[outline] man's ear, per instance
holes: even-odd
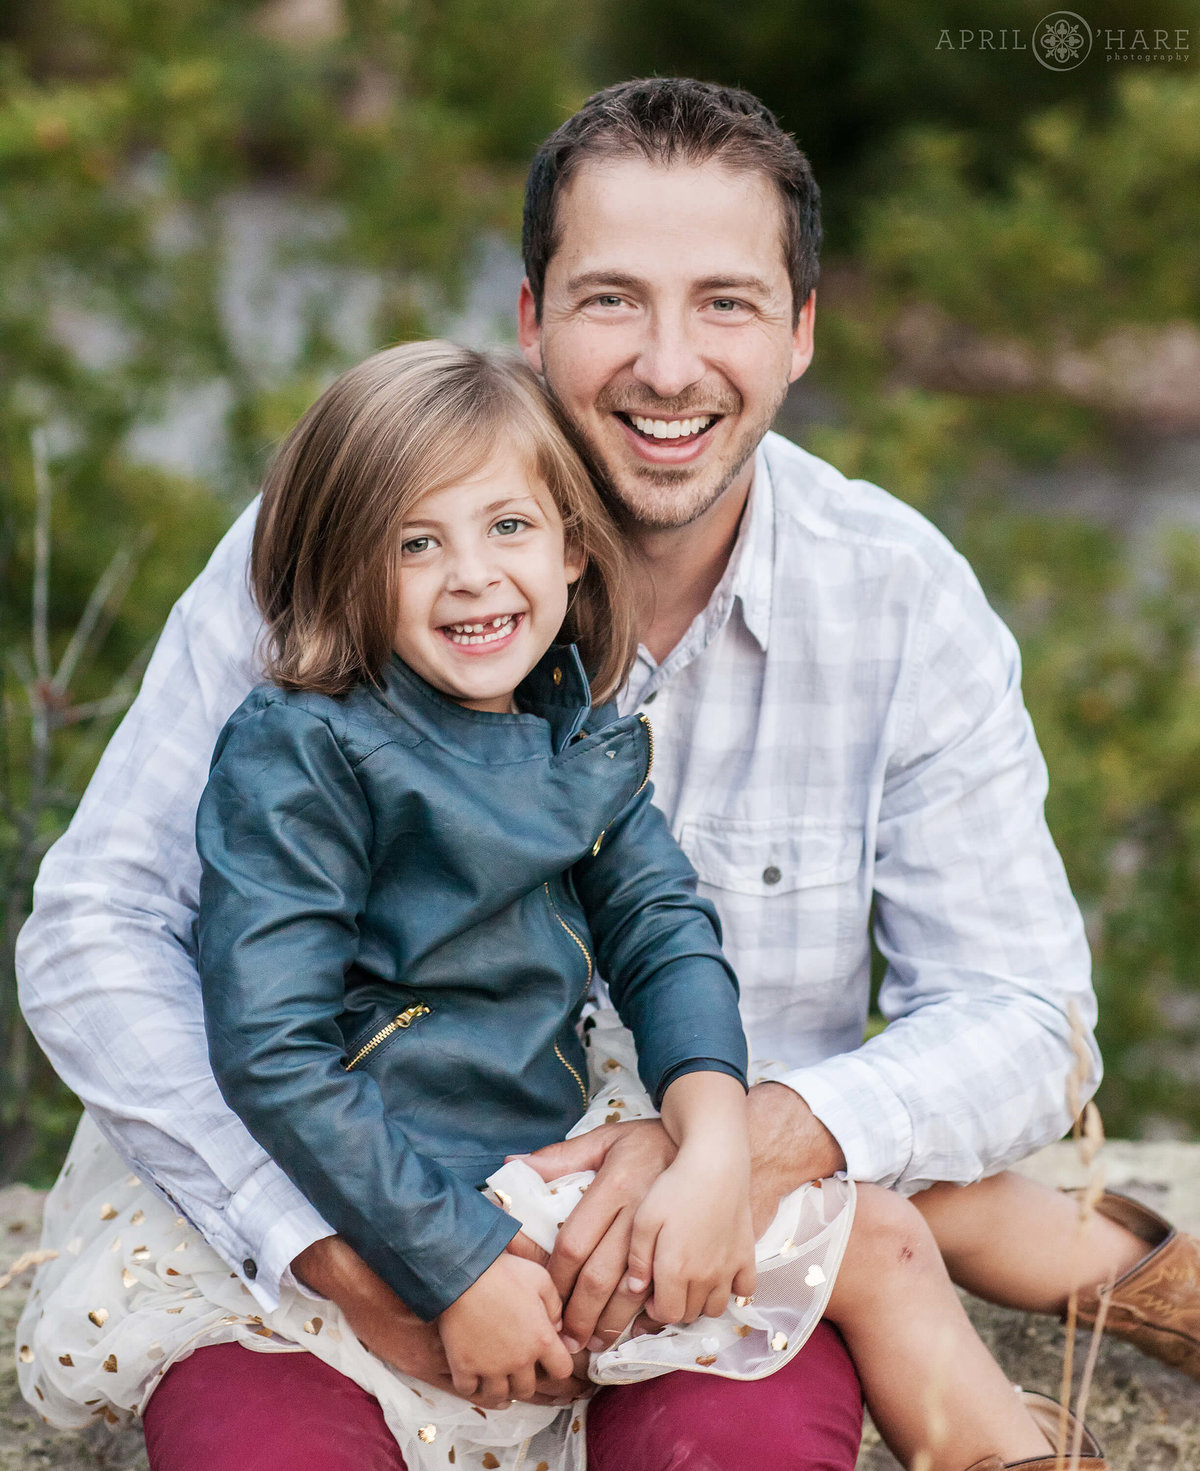
[[[517,309],[518,343],[526,360],[533,370],[541,376],[543,372],[541,349],[541,328],[530,283],[526,276],[521,283]]]
[[[791,368],[788,381],[793,383],[805,372],[813,357],[816,296],[815,288],[810,294],[801,311],[793,335]]]

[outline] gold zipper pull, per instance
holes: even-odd
[[[409,1028],[420,1017],[430,1013],[431,1008],[423,1003],[416,1003],[403,1011],[386,1024],[359,1048],[356,1053],[343,1065],[347,1071],[351,1070],[385,1040],[397,1030]]]
[[[406,1030],[419,1017],[430,1013],[430,1008],[422,1002],[408,1008],[395,1018],[395,1027]]]

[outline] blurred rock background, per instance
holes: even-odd
[[[39,858],[64,824],[137,679],[166,611],[254,488],[272,445],[331,375],[377,345],[435,330],[482,342],[508,339],[520,267],[515,251],[524,170],[533,147],[597,85],[631,74],[682,72],[746,85],[763,96],[811,154],[825,193],[828,226],[814,365],[784,406],[779,427],[850,474],[873,478],[932,517],[969,557],[1024,648],[1026,693],[1052,773],[1049,815],[1094,942],[1107,1073],[1099,1099],[1111,1135],[1195,1139],[1200,1125],[1200,673],[1200,252],[1200,24],[1191,0],[1108,0],[1088,5],[1094,50],[1069,73],[1040,66],[1028,49],[1044,7],[1021,0],[740,0],[130,0],[9,0],[0,12],[0,1182],[49,1183],[78,1112],[20,1024],[11,955]]]

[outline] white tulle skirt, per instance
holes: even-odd
[[[519,1404],[489,1412],[393,1370],[363,1347],[334,1304],[284,1288],[277,1309],[266,1313],[201,1235],[127,1169],[85,1114],[58,1181],[46,1201],[42,1247],[58,1254],[39,1267],[18,1330],[18,1373],[22,1394],[49,1424],[76,1429],[98,1418],[117,1426],[140,1414],[166,1370],[200,1346],[231,1341],[258,1352],[311,1352],[376,1397],[411,1471],[585,1471],[586,1401],[565,1410]],[[716,1318],[625,1339],[592,1359],[591,1378],[599,1384],[627,1383],[678,1370],[748,1379],[769,1375],[796,1354],[823,1314],[853,1220],[854,1183],[839,1177],[804,1186],[785,1199],[757,1248],[758,1286],[754,1299]],[[573,1132],[581,1134],[616,1115],[624,1120],[654,1115],[637,1075],[632,1039],[611,1013],[601,1012],[588,1035],[592,1106]],[[576,1173],[548,1186],[527,1166],[515,1161],[490,1178],[496,1197],[546,1249],[591,1177]],[[783,1070],[769,1062],[750,1068],[756,1082]]]

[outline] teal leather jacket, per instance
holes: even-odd
[[[721,953],[717,914],[695,891],[695,875],[650,799],[651,732],[645,718],[590,708],[586,677],[573,647],[554,647],[518,690],[518,715],[471,711],[442,696],[395,658],[378,687],[362,687],[339,699],[260,686],[221,731],[196,823],[202,874],[197,948],[211,1061],[224,1097],[256,1138],[335,1228],[415,1312],[432,1319],[478,1278],[519,1228],[477,1189],[504,1158],[561,1139],[584,1112],[586,1067],[576,1025],[597,966],[637,1043],[641,1075],[654,1099],[685,1070],[715,1069],[745,1080],[746,1053],[733,974]]]

